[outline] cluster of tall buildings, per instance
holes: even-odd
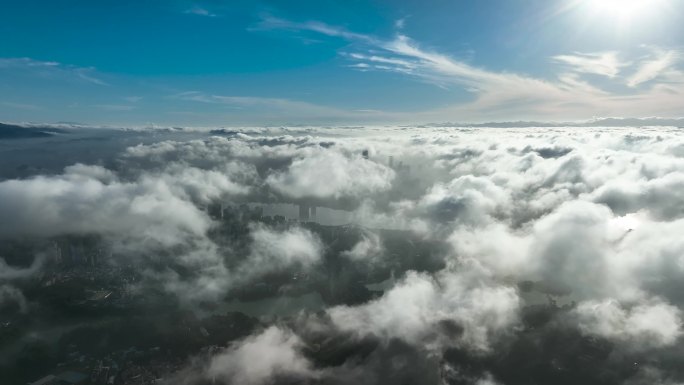
[[[405,165],[403,161],[400,161],[396,163],[395,162],[394,156],[390,155],[388,158],[387,166],[392,169],[398,172],[403,172],[410,173],[411,169],[410,165],[406,164]],[[365,159],[369,159],[369,150],[363,150],[362,153],[362,157]]]
[[[399,162],[395,164],[394,157],[395,156],[389,156],[388,159],[388,167],[398,172],[403,172],[410,173],[411,169],[411,166],[407,164],[404,164],[403,161],[399,161]]]
[[[299,217],[300,221],[316,221],[317,212],[317,208],[316,206],[312,206],[305,204],[300,204],[299,207]]]
[[[259,206],[251,207],[247,204],[233,205],[225,205],[219,202],[218,202],[207,205],[206,210],[210,217],[216,220],[222,220],[235,219],[241,221],[251,221],[249,220],[258,221],[263,215],[263,208]]]
[[[50,253],[51,257],[58,265],[77,266],[95,266],[109,257],[111,253],[99,241],[88,238],[70,237],[62,237],[54,241]]]

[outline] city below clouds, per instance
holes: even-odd
[[[677,383],[684,379],[680,364],[683,315],[681,250],[684,139],[677,127],[404,127],[288,128],[240,129],[216,131],[131,130],[114,133],[105,129],[60,128],[46,136],[3,140],[28,147],[45,145],[58,154],[93,136],[119,143],[119,149],[94,162],[26,168],[8,152],[3,155],[18,175],[0,181],[0,215],[13,225],[0,227],[3,240],[0,299],[9,324],[30,316],[39,317],[14,332],[44,327],[61,337],[56,353],[45,352],[47,363],[73,348],[86,353],[76,371],[102,373],[98,362],[122,362],[119,354],[132,346],[146,346],[139,355],[156,360],[117,372],[123,379],[155,369],[166,383],[394,383],[401,378],[427,383],[474,384],[523,384],[551,379],[564,383],[617,384]],[[168,325],[179,344],[163,342],[165,332],[153,332],[148,342],[114,341],[120,322],[133,322],[135,331],[166,323],[157,317],[176,319],[181,329]],[[20,339],[0,349],[0,369],[13,378],[26,378],[20,362],[48,336],[30,344]],[[84,319],[107,319],[98,329],[97,348],[79,337],[90,332],[63,315]],[[41,324],[46,310],[60,315],[52,326]],[[83,292],[70,292],[72,285],[83,285]],[[146,144],[126,145],[127,137]],[[62,335],[61,328],[76,328]]]
[[[234,1],[112,2],[11,0],[0,15],[0,217],[0,383],[5,384],[161,385],[400,384],[469,385],[684,385],[684,140],[684,4],[676,0],[308,1]]]

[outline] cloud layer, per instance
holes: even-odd
[[[0,217],[12,219],[0,228],[2,240],[37,239],[93,234],[105,238],[117,261],[136,264],[145,278],[133,290],[159,288],[178,298],[182,307],[193,309],[201,302],[217,301],[251,287],[267,287],[275,296],[317,292],[325,304],[317,311],[266,319],[264,328],[245,339],[234,341],[193,368],[193,378],[229,383],[267,384],[293,381],[331,383],[381,383],[395,375],[460,384],[527,383],[515,375],[516,357],[525,354],[535,380],[586,375],[586,383],[632,383],[654,378],[684,380],[684,374],[675,365],[684,359],[677,347],[682,335],[684,264],[682,189],[684,138],[678,128],[546,128],[371,127],[359,128],[238,130],[188,141],[166,140],[130,147],[109,166],[75,164],[56,174],[0,181]],[[344,210],[354,225],[337,227],[250,219],[249,214],[218,210],[224,208],[306,203],[320,208]],[[0,263],[0,301],[29,309],[18,284],[42,269],[41,261],[26,269]],[[380,289],[364,289],[375,280],[384,280]],[[588,355],[597,366],[575,362]],[[342,290],[359,296],[335,297]],[[614,381],[601,382],[601,376],[613,376]],[[649,364],[634,368],[636,361]]]

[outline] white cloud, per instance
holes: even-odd
[[[487,178],[466,175],[454,179],[448,185],[435,184],[418,203],[419,210],[424,210],[428,215],[450,221],[454,220],[460,222],[471,224],[477,224],[490,221],[490,216],[495,214],[497,210],[505,210],[509,203],[509,197],[506,192]]]
[[[80,81],[102,86],[108,86],[109,84],[101,79],[95,68],[91,67],[80,67],[52,61],[42,61],[24,57],[22,58],[0,58],[0,69],[20,71],[25,71],[41,77],[46,77],[65,78],[71,81]]]
[[[50,61],[42,61],[36,60],[29,58],[24,57],[22,58],[0,58],[0,68],[6,69],[16,67],[47,67],[45,68],[54,67],[58,67],[62,65],[58,62]]]
[[[361,235],[361,240],[354,245],[351,249],[343,252],[341,255],[353,261],[370,264],[378,262],[384,251],[382,240],[377,234],[371,232],[367,232]]]
[[[256,282],[267,274],[295,268],[299,271],[309,271],[320,262],[323,246],[318,236],[305,229],[295,227],[281,231],[258,225],[250,227],[250,242],[247,255],[233,255],[230,250],[224,249],[207,239],[195,242],[191,249],[172,259],[193,272],[191,279],[182,277],[173,271],[167,271],[163,273],[151,273],[150,278],[161,282],[166,290],[177,295],[187,305],[191,306],[201,300],[215,300],[222,297],[231,289]]]
[[[38,272],[42,267],[45,259],[42,253],[35,257],[33,262],[30,267],[26,268],[19,268],[11,266],[6,263],[5,259],[0,256],[0,281],[7,281],[25,278],[32,276]]]
[[[217,15],[204,8],[197,6],[195,6],[185,11],[184,13],[189,14],[208,17],[216,17]]]
[[[631,87],[635,87],[655,79],[672,66],[680,59],[680,53],[673,50],[667,51],[656,51],[656,58],[650,59],[650,58],[639,63],[639,68],[633,75],[628,78],[627,85]]]
[[[516,324],[519,300],[515,289],[480,281],[479,272],[470,277],[473,272],[457,272],[445,271],[436,277],[411,272],[399,283],[378,299],[356,307],[339,306],[329,309],[328,313],[337,328],[362,336],[373,335],[386,340],[397,338],[428,349],[439,349],[449,345],[462,346],[476,350],[487,350],[492,338],[500,333],[504,333]]]
[[[623,63],[619,60],[617,52],[611,51],[612,52],[592,53],[577,53],[570,55],[559,55],[552,57],[555,61],[563,63],[569,66],[575,71],[582,73],[594,74],[606,76],[612,78],[618,75],[622,67],[626,67],[627,63]]]
[[[42,108],[37,105],[33,104],[22,103],[8,102],[0,102],[0,105],[11,108],[25,110],[39,110]]]
[[[580,303],[575,312],[579,318],[579,325],[583,332],[633,344],[637,349],[660,347],[674,344],[682,334],[682,327],[681,312],[678,308],[658,300],[653,300],[643,304],[639,304],[629,308],[625,308],[615,301],[609,300],[601,302],[592,301]]]
[[[141,268],[146,277],[192,306],[200,300],[223,298],[231,289],[259,281],[272,272],[305,270],[313,281],[325,275],[329,255],[350,259],[359,276],[393,268],[398,281],[376,297],[361,304],[332,306],[315,315],[304,313],[286,321],[297,333],[278,325],[231,345],[210,362],[212,375],[218,381],[261,384],[279,380],[332,379],[338,374],[361,379],[378,366],[449,373],[468,383],[506,383],[504,370],[489,370],[489,364],[514,361],[515,346],[545,346],[539,351],[531,349],[532,358],[560,365],[589,341],[592,347],[612,346],[611,358],[592,357],[608,370],[637,354],[652,354],[654,365],[679,353],[684,289],[684,197],[684,135],[674,127],[616,128],[569,127],[477,128],[431,126],[427,127],[304,127],[236,128],[229,135],[184,141],[164,141],[131,147],[117,160],[117,171],[77,163],[60,174],[0,182],[0,216],[12,219],[12,226],[0,226],[2,238],[95,232],[132,243],[138,253],[148,242],[163,246],[159,255],[183,270]],[[295,202],[306,199],[319,200],[333,206],[343,200],[360,229],[354,243],[326,248],[314,227],[250,225],[238,250],[213,241],[206,233],[215,225],[199,207],[214,201]],[[0,300],[22,302],[9,280],[29,278],[38,268],[16,269],[0,262]],[[354,346],[345,364],[330,368],[310,354],[340,347]],[[529,312],[548,311],[551,319],[539,327],[521,329]],[[393,257],[393,238],[386,233],[406,237],[407,258]],[[570,335],[573,344],[545,343],[558,336]],[[423,368],[406,357],[426,357]],[[546,304],[546,293],[563,307]],[[524,280],[531,284],[531,294],[521,289]],[[453,360],[454,353],[477,362]],[[262,358],[256,365],[245,365],[254,357]],[[578,331],[592,340],[576,338]],[[421,245],[435,246],[424,253]],[[391,229],[414,231],[402,234]]]
[[[166,245],[183,244],[190,237],[202,237],[212,224],[196,205],[223,196],[243,194],[248,190],[231,180],[231,173],[236,174],[241,170],[231,171],[229,164],[222,170],[202,170],[190,167],[180,167],[172,163],[159,174],[144,172],[132,181],[122,181],[112,172],[100,166],[89,166],[78,164],[66,168],[64,174],[52,176],[40,176],[23,180],[9,180],[0,182],[0,216],[14,218],[12,227],[0,227],[0,236],[50,236],[73,233],[85,234],[98,233],[109,235],[122,235],[145,242],[156,242]],[[34,223],[38,216],[42,221]]]
[[[106,111],[131,111],[137,108],[136,107],[136,106],[127,105],[113,104],[100,104],[94,106],[96,107]]]
[[[251,230],[252,243],[249,256],[237,269],[238,276],[254,277],[264,273],[295,266],[305,270],[320,261],[323,245],[318,237],[308,230],[300,228],[293,228],[283,232],[275,231],[265,227],[257,226]]]
[[[142,100],[144,98],[141,96],[128,96],[123,98],[126,101],[130,103],[136,103]]]
[[[225,106],[227,112],[234,114],[249,114],[266,118],[272,117],[275,121],[282,122],[282,119],[293,119],[297,121],[309,121],[317,119],[322,121],[353,120],[375,120],[386,118],[391,115],[380,111],[351,111],[303,101],[281,98],[258,97],[252,96],[235,96],[207,94],[199,91],[188,91],[168,96],[171,98],[188,101]]]
[[[263,30],[280,29],[297,31],[302,30],[311,31],[334,37],[339,37],[352,40],[372,41],[375,39],[367,35],[351,32],[344,28],[333,26],[317,21],[309,21],[301,23],[296,22],[271,16],[263,16],[255,29],[253,30]]]
[[[96,69],[92,67],[87,68],[72,68],[71,70],[76,74],[78,78],[90,83],[102,86],[108,86],[109,84],[94,75]]]
[[[316,373],[311,364],[301,353],[303,345],[302,341],[290,331],[276,326],[271,326],[259,334],[245,339],[236,343],[221,353],[213,357],[206,374],[210,379],[224,381],[228,383],[252,385],[270,384],[279,376],[286,376],[301,379],[316,378]]]
[[[0,284],[0,307],[10,303],[18,304],[20,311],[24,312],[27,310],[28,304],[27,300],[21,291],[17,288],[11,285],[5,284]]]
[[[678,104],[684,92],[684,76],[672,67],[678,60],[680,53],[674,50],[660,52],[657,58],[637,63],[641,67],[625,81],[631,88],[663,76],[667,73],[668,81],[661,82],[646,90],[628,92],[608,90],[581,77],[586,74],[597,74],[622,83],[623,79],[620,75],[631,61],[620,61],[618,52],[580,53],[553,56],[554,60],[570,67],[570,73],[559,73],[556,79],[544,79],[516,73],[491,71],[435,51],[425,49],[406,35],[399,34],[393,39],[381,39],[373,36],[353,33],[345,29],[316,22],[297,23],[279,19],[264,19],[262,23],[271,28],[311,31],[346,39],[352,42],[355,52],[342,54],[357,63],[352,67],[364,71],[371,69],[401,73],[441,87],[459,87],[473,96],[475,100],[439,109],[428,110],[409,116],[395,115],[394,120],[411,118],[425,121],[448,120],[469,121],[482,121],[484,115],[493,120],[535,119],[570,120],[585,119],[596,116],[677,116],[681,113]]]
[[[395,175],[392,170],[379,164],[362,158],[359,154],[354,157],[346,156],[334,150],[321,150],[294,160],[285,172],[275,173],[269,176],[266,181],[273,189],[293,198],[334,198],[366,196],[381,191],[388,190]]]
[[[72,171],[60,176],[48,177],[38,177],[26,180],[12,180],[0,182],[0,211],[3,217],[14,217],[14,226],[2,228],[1,234],[5,236],[22,234],[36,236],[49,236],[70,233],[83,233],[96,232],[105,234],[118,233],[127,233],[131,236],[141,239],[153,239],[162,243],[182,243],[185,238],[181,234],[202,234],[210,224],[192,204],[173,195],[169,186],[156,180],[145,178],[138,184],[116,182],[106,183]],[[43,219],[38,223],[34,223],[37,217]]]

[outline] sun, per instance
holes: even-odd
[[[587,5],[591,11],[607,19],[611,18],[617,20],[622,23],[651,14],[652,12],[663,8],[665,0],[587,0]]]
[[[618,14],[632,14],[641,10],[648,7],[654,2],[651,0],[592,0],[591,3],[594,8],[600,11],[614,12]]]

